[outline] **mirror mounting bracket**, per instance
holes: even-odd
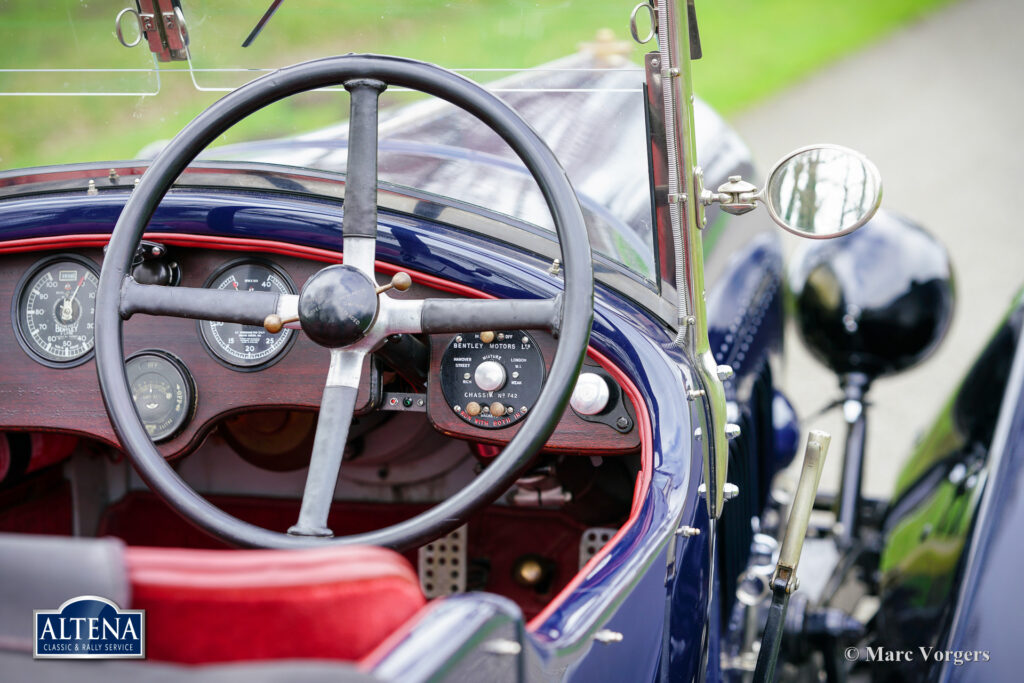
[[[703,176],[699,169],[695,169],[695,183],[698,183],[700,202],[703,206],[708,206],[714,203],[719,203],[723,211],[733,215],[742,215],[756,209],[756,202],[762,197],[759,189],[754,185],[744,180],[738,175],[729,176],[728,182],[724,183],[717,188],[717,192],[712,192],[703,188]]]

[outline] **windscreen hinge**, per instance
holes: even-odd
[[[117,38],[126,47],[135,47],[145,38],[151,51],[162,62],[187,60],[189,39],[186,24],[180,4],[180,0],[135,0],[135,7],[122,9],[116,16],[115,27]],[[137,33],[134,40],[129,40],[124,29],[124,19],[126,15],[137,21]]]

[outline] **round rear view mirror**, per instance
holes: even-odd
[[[799,236],[817,239],[825,239],[847,234],[862,226],[875,214],[881,203],[882,187],[880,175],[875,165],[863,155],[853,150],[837,145],[815,145],[796,150],[779,161],[770,171],[761,198],[766,205],[773,220],[786,230]]]

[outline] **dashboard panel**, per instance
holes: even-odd
[[[274,364],[257,372],[240,372],[216,360],[201,339],[195,320],[138,314],[123,324],[123,350],[126,358],[140,352],[158,350],[173,355],[186,368],[194,381],[196,393],[194,415],[177,435],[157,445],[164,456],[176,456],[193,450],[222,416],[255,408],[316,409],[320,404],[330,353],[300,334],[293,334],[294,341]],[[85,362],[73,367],[56,367],[41,364],[16,341],[14,325],[0,325],[0,366],[7,371],[0,373],[0,429],[71,431],[117,445],[100,393],[94,359],[90,356]],[[168,251],[180,268],[182,286],[204,287],[213,273],[240,257],[236,251],[172,248]],[[0,301],[12,301],[21,277],[46,258],[66,251],[12,254],[3,257],[0,272]],[[319,262],[277,255],[273,261],[299,286],[323,265]],[[102,257],[101,249],[82,249],[75,253],[100,268]],[[361,390],[357,405],[366,408],[370,398],[368,381]]]
[[[450,436],[498,446],[506,444],[519,430],[518,418],[497,426],[482,414],[487,405],[480,406],[481,414],[468,415],[465,401],[445,391],[441,381],[447,375],[455,374],[467,383],[477,384],[477,370],[482,364],[497,361],[487,354],[469,355],[461,348],[459,357],[469,359],[470,367],[453,372],[443,364],[453,359],[452,353],[445,354],[453,346],[479,345],[486,347],[503,343],[497,337],[490,343],[480,341],[480,333],[467,333],[463,335],[435,335],[431,337],[431,366],[428,390],[428,411],[431,421],[438,430]],[[600,376],[610,390],[608,403],[597,416],[581,414],[570,406],[566,408],[556,429],[545,445],[546,451],[594,454],[624,454],[638,451],[640,446],[639,433],[635,426],[636,419],[632,407],[612,378],[589,358],[582,368],[582,373]],[[543,362],[543,373],[531,372],[534,377],[542,377],[553,361],[556,341],[548,332],[531,331],[528,338],[535,343]],[[511,361],[528,358],[520,341],[508,361],[503,363],[510,384],[515,365]],[[540,389],[531,387],[521,392],[530,397],[506,407],[514,409],[509,417],[519,413],[523,402],[529,409]],[[482,391],[488,398],[467,397],[485,404],[495,399],[492,392]],[[499,396],[496,400],[504,406],[508,400]],[[523,331],[514,332],[517,341]]]
[[[330,353],[297,330],[278,335],[178,318],[137,315],[124,323],[123,350],[141,411],[151,410],[158,450],[168,458],[190,453],[223,418],[243,412],[274,409],[314,411],[320,404]],[[12,323],[0,328],[0,429],[73,432],[118,445],[100,396],[91,343],[70,334],[71,362],[29,347],[21,317],[27,306],[26,292],[59,290],[63,297],[29,309],[39,318],[86,324],[87,306],[95,296],[89,275],[98,271],[103,259],[100,248],[11,253],[0,257],[0,301],[11,302]],[[377,360],[366,359],[356,411],[363,414],[377,408],[425,411],[436,429],[451,437],[499,446],[511,439],[536,396],[553,357],[555,341],[548,332],[522,331],[499,338],[494,332],[479,331],[456,335],[435,335],[429,339],[430,358],[425,395],[409,394],[400,401],[384,391]],[[326,264],[321,261],[285,255],[170,246],[165,254],[182,286],[299,291],[305,281]],[[602,415],[583,415],[568,407],[547,446],[548,450],[592,454],[631,453],[640,448],[631,408],[612,385],[612,402]],[[450,401],[441,385],[444,376],[460,381],[480,399],[475,409],[468,401]],[[404,298],[451,297],[448,293],[414,283],[410,290],[388,294]],[[490,388],[485,374],[475,372],[482,363],[485,369],[507,371],[500,387]],[[445,351],[470,342],[477,347],[450,354]],[[74,278],[64,264],[79,264]],[[473,368],[454,367],[456,357]],[[493,414],[500,401],[505,417]],[[32,283],[58,283],[43,289]]]

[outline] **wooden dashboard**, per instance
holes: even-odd
[[[168,458],[191,453],[220,421],[231,415],[253,410],[316,410],[320,404],[330,353],[299,332],[277,362],[254,370],[241,371],[217,362],[204,344],[195,320],[137,315],[124,324],[124,357],[143,350],[160,350],[174,355],[183,363],[194,380],[197,397],[193,416],[177,435],[157,447]],[[74,367],[49,367],[35,360],[18,341],[14,319],[18,284],[43,258],[69,252],[57,249],[4,255],[0,261],[0,307],[5,303],[12,318],[0,330],[0,430],[55,431],[79,434],[117,446],[117,440],[105,411],[92,358]],[[589,454],[634,453],[639,447],[638,429],[633,428],[623,433],[612,426],[582,419],[568,408],[547,447],[553,450]],[[452,337],[440,335],[430,339],[431,357],[426,400],[427,415],[438,430],[451,437],[501,446],[516,433],[518,425],[499,430],[479,429],[459,419],[445,401],[439,386],[441,356]],[[218,268],[245,255],[235,251],[172,247],[169,254],[180,267],[181,285],[201,288]],[[308,277],[325,265],[321,262],[284,255],[251,254],[270,261],[300,288]],[[372,410],[380,392],[371,390],[368,359],[358,402],[363,410]],[[415,284],[409,291],[396,294],[404,298],[448,297],[452,295]],[[555,341],[548,333],[533,333],[547,365],[551,362]],[[76,249],[73,253],[92,262],[98,269],[103,260],[101,249]]]

